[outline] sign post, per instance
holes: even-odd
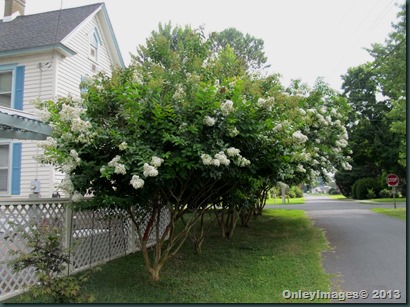
[[[389,174],[386,178],[386,182],[390,188],[391,186],[392,188],[392,192],[394,200],[394,207],[396,210],[396,202],[395,198],[396,192],[396,187],[398,186],[399,182],[399,177],[397,175],[393,174]]]

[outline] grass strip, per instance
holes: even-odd
[[[217,226],[212,230],[203,245],[203,254],[195,256],[190,242],[188,240],[179,253],[163,268],[160,281],[156,283],[151,282],[145,270],[143,259],[140,253],[129,255],[102,265],[100,271],[96,272],[88,282],[84,290],[94,295],[97,303],[300,303],[311,302],[307,299],[286,299],[281,296],[284,290],[297,291],[329,291],[330,283],[328,274],[323,271],[320,253],[328,248],[323,232],[315,227],[302,210],[287,210],[272,209],[263,211],[263,215],[252,221],[248,227],[237,227],[235,235],[232,239],[221,238]],[[7,301],[16,303],[43,302],[45,298],[34,300],[28,293]],[[312,302],[329,302],[323,299]]]
[[[303,197],[301,198],[286,198],[285,201],[285,205],[290,204],[304,204],[305,202],[304,198]],[[282,198],[268,198],[266,202],[267,205],[283,205],[282,200]]]
[[[394,203],[395,200],[398,204],[398,202],[406,202],[406,198],[397,198],[394,200],[394,198],[379,198],[377,199],[371,199],[369,200],[373,202],[390,203]]]
[[[406,208],[395,208],[397,209],[391,208],[373,208],[372,211],[383,214],[400,219],[406,221]]]

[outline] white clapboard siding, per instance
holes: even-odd
[[[24,96],[23,111],[28,113],[35,114],[36,110],[32,103],[35,99],[48,100],[61,96],[65,97],[70,95],[74,97],[80,97],[80,85],[81,77],[86,75],[91,76],[98,72],[103,72],[110,75],[112,70],[113,62],[107,46],[107,35],[111,35],[111,33],[106,33],[100,25],[99,18],[104,18],[101,11],[91,18],[85,20],[69,37],[64,43],[67,47],[75,51],[75,55],[67,57],[63,56],[57,52],[11,57],[4,59],[0,59],[0,65],[12,64],[25,65]],[[33,141],[22,141],[21,190],[20,195],[8,196],[11,198],[24,198],[29,196],[32,192],[30,188],[32,180],[37,179],[41,182],[41,196],[49,198],[56,191],[56,187],[64,177],[64,174],[56,170],[51,166],[45,166],[37,163],[32,157],[42,152],[37,146],[37,142]],[[90,44],[89,35],[96,27],[99,32],[102,44],[99,48],[98,63],[93,62],[89,57]],[[96,71],[93,71],[92,65],[96,65]],[[51,64],[50,68],[45,64]],[[60,191],[63,197],[64,194]],[[43,68],[41,71],[39,67]]]
[[[78,54],[74,55],[76,56],[60,59],[58,67],[58,73],[57,96],[65,96],[70,95],[77,98],[80,94],[80,90],[79,87],[82,76],[91,76],[98,72],[102,71],[108,74],[111,74],[111,61],[104,36],[105,36],[98,22],[98,14],[91,19],[84,23],[82,27],[78,29],[76,33],[71,36],[69,40],[64,43]],[[90,43],[89,36],[94,30],[96,27],[101,35],[102,44],[99,48],[98,59],[97,63],[89,58]],[[96,71],[92,71],[92,65],[96,65]]]

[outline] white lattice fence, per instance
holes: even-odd
[[[68,199],[40,199],[38,200],[14,200],[5,202],[0,200],[0,301],[21,293],[24,287],[35,282],[34,269],[28,269],[16,274],[6,264],[12,259],[9,254],[9,250],[22,250],[27,249],[16,226],[10,225],[9,221],[25,228],[32,222],[41,222],[60,227],[64,230],[65,246],[70,246],[73,252],[71,256],[72,260],[71,272],[77,272],[122,256],[138,250],[138,244],[133,226],[124,210],[118,209],[102,209],[73,212],[68,206],[70,202]],[[163,212],[161,222],[161,232],[167,226],[170,217],[168,212]],[[150,245],[154,244],[156,235],[152,233],[150,237]],[[6,236],[14,236],[13,243],[5,239]]]

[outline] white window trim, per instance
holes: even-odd
[[[12,177],[11,179],[12,173],[12,164],[13,152],[12,154],[13,149],[12,142],[6,142],[2,141],[1,140],[0,145],[8,145],[9,150],[8,151],[8,161],[7,186],[7,190],[6,192],[0,191],[0,197],[7,197],[11,196],[11,183]]]
[[[89,34],[89,47],[88,58],[95,63],[98,64],[99,60],[100,47],[102,46],[102,42],[100,33],[99,32],[97,27],[95,27]],[[92,57],[91,54],[91,48],[94,47],[96,52],[95,57]],[[93,44],[94,40],[96,43],[96,45]]]
[[[7,107],[14,109],[15,108],[14,103],[14,98],[16,79],[15,81],[16,75],[16,69],[17,65],[15,64],[10,64],[8,65],[0,65],[0,72],[11,72],[12,74],[12,82],[11,95],[11,99],[10,106]]]

